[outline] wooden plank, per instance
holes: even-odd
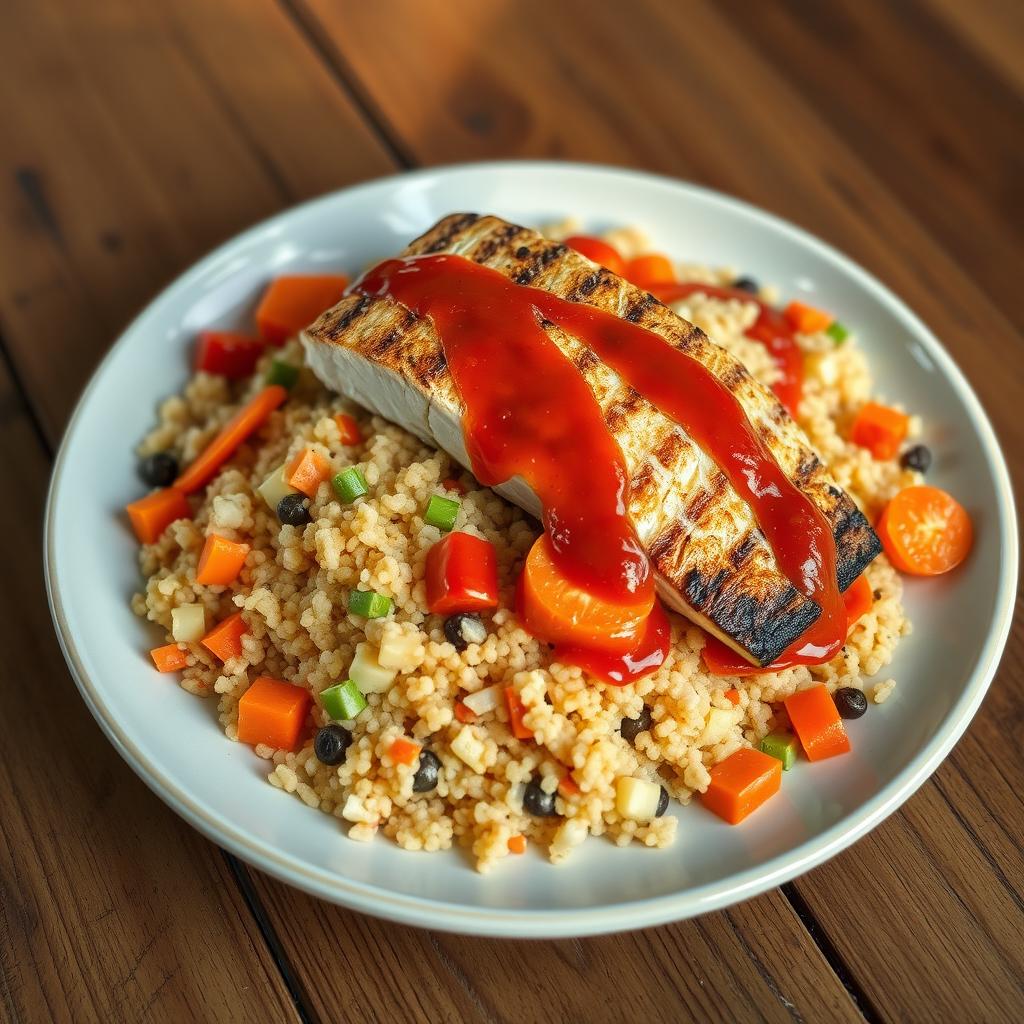
[[[57,438],[74,396],[97,359],[129,317],[174,275],[220,241],[293,201],[391,169],[384,150],[277,5],[272,3],[158,4],[55,2],[46,6],[23,0],[7,7],[0,51],[5,88],[0,91],[0,118],[5,126],[0,210],[6,243],[0,248],[0,307],[17,368],[29,387],[52,442]]]
[[[124,765],[87,713],[63,664],[47,610],[41,575],[41,523],[49,470],[48,457],[4,366],[0,363],[0,459],[17,487],[0,505],[8,593],[0,617],[0,750],[0,1020],[248,1020],[253,1001],[276,1019],[297,1020],[294,1005],[222,854],[163,806]]]
[[[927,8],[946,21],[961,43],[972,47],[1020,93],[1024,94],[1024,62],[1020,59],[1024,45],[1024,6],[1015,0],[976,0],[968,6],[955,0],[926,0]]]
[[[495,155],[558,156],[632,163],[701,180],[751,199],[824,235],[885,279],[931,322],[973,381],[994,420],[1018,479],[1024,464],[1024,442],[1018,410],[1024,395],[1005,361],[1022,343],[1000,307],[1020,311],[1011,253],[1015,229],[1005,223],[1005,184],[1013,181],[1021,153],[1011,152],[1013,99],[976,59],[948,55],[956,41],[943,36],[944,72],[912,37],[916,22],[884,5],[818,9],[818,18],[847,19],[859,35],[839,50],[872,53],[872,76],[848,73],[826,83],[836,70],[824,60],[798,61],[792,40],[782,61],[743,22],[751,7],[729,13],[705,4],[634,4],[626,25],[617,10],[578,3],[446,4],[423,16],[414,4],[394,4],[408,33],[383,34],[366,7],[307,0],[302,9],[308,28],[362,94],[399,149],[426,163]],[[823,924],[824,936],[879,1013],[900,1020],[943,1019],[962,1014],[1010,1020],[1021,1004],[1019,947],[1012,943],[1024,923],[1019,836],[1024,828],[1015,710],[1024,698],[1024,640],[1019,622],[992,695],[961,746],[931,784],[874,836],[794,885],[795,897]],[[925,174],[928,134],[916,127],[893,148],[879,144],[884,133],[899,134],[906,122],[954,135],[972,115],[998,137],[970,128],[971,164],[926,175],[928,198],[914,196],[904,168],[889,167],[894,153]],[[902,92],[898,118],[885,118],[876,81],[902,86],[921,69],[908,52],[942,75],[934,90],[916,85]],[[756,5],[759,19],[794,19],[769,5]],[[853,109],[858,100],[877,117],[877,126]],[[442,67],[431,55],[448,54]]]
[[[325,71],[313,69],[311,86],[292,65],[305,65],[298,56],[277,77],[292,75],[299,98],[313,96],[308,121],[292,118],[296,95],[287,106],[267,108],[264,79],[254,72],[227,72],[225,54],[269,59],[266,34],[199,6],[178,10],[172,22],[153,22],[154,13],[105,8],[99,22],[63,11],[58,24],[38,28],[34,9],[21,12],[23,32],[50,40],[64,87],[84,100],[45,92],[39,108],[18,120],[13,166],[29,168],[8,200],[13,245],[0,246],[0,263],[17,281],[0,301],[29,393],[38,401],[48,433],[54,435],[94,355],[131,309],[171,272],[217,238],[289,198],[362,174],[363,161],[385,162],[379,147],[358,153],[359,130],[349,130],[342,147],[323,146],[341,103]],[[402,1017],[413,1007],[445,1006],[451,1019],[480,1013],[481,997],[497,1008],[518,1000],[531,1020],[546,1009],[532,986],[521,986],[503,965],[508,947],[394,928],[308,900],[262,877],[256,891],[315,1010],[328,1020],[351,1000],[346,988],[354,977],[363,979],[369,1002]],[[620,940],[605,939],[586,944],[606,975],[617,964],[617,977],[650,1007],[670,1006],[640,955],[662,962],[672,952],[677,988],[696,1004],[712,991],[720,997],[706,1012],[788,1019],[788,1000],[838,1019],[857,1019],[851,1001],[785,903],[777,894],[755,905],[765,917],[779,916],[778,926],[756,925],[745,911],[629,941],[631,953],[622,961],[615,955]],[[516,974],[528,978],[550,975],[549,957],[572,964],[572,944],[517,944]],[[86,355],[56,376],[42,371],[68,348],[61,324],[81,326]],[[289,136],[287,164],[250,141]],[[167,114],[160,134],[145,127],[151,109]],[[117,268],[93,266],[98,242]],[[129,77],[138,94],[125,100],[116,85]],[[110,148],[121,146],[132,168],[122,171]],[[341,936],[349,968],[342,978],[337,969]],[[579,981],[579,965],[561,975],[571,990]],[[376,960],[379,954],[396,968],[383,979]],[[33,132],[31,122],[44,115],[52,132]],[[145,43],[146,61],[121,55]],[[691,944],[702,951],[703,966],[694,971]],[[179,174],[163,167],[167,159],[181,162]],[[792,966],[792,978],[774,965],[777,960]],[[290,45],[287,26],[275,26],[285,43]],[[64,175],[63,161],[75,165],[76,175]],[[206,211],[217,223],[210,225],[194,211]],[[465,982],[485,970],[488,981]]]
[[[493,941],[410,929],[364,917],[286,890],[257,873],[254,880],[287,948],[304,951],[296,961],[315,1013],[324,1020],[434,1019],[448,1021],[558,1021],[624,1019],[707,1022],[749,1020],[789,1022],[801,1020],[860,1021],[862,1016],[778,890],[724,913],[643,932],[578,940],[542,941]]]

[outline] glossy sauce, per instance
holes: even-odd
[[[746,336],[762,343],[769,350],[781,375],[771,389],[794,418],[802,393],[804,373],[803,355],[787,320],[779,311],[745,290],[688,282],[662,286],[654,289],[655,297],[667,304],[688,298],[694,294],[700,293],[722,300],[736,300],[757,305],[759,310],[758,318],[745,332]]]
[[[591,592],[630,604],[654,577],[626,512],[628,482],[623,457],[610,435],[587,383],[543,331],[541,320],[552,321],[583,342],[635,390],[680,425],[719,466],[739,495],[749,504],[784,573],[798,589],[821,606],[823,614],[786,655],[805,662],[828,660],[844,641],[845,617],[836,582],[835,546],[830,528],[817,507],[788,479],[754,431],[738,401],[707,368],[654,333],[603,311],[514,283],[498,273],[457,256],[435,255],[385,262],[369,272],[358,287],[367,294],[388,295],[435,321],[458,392],[466,408],[464,428],[475,475],[490,486],[519,473],[537,493],[561,571]]]

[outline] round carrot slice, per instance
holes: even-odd
[[[947,572],[961,563],[970,551],[973,540],[972,524],[967,512],[952,496],[938,488],[927,486],[915,486],[900,491],[887,505],[877,525],[877,530],[890,561],[900,571],[916,575],[937,575]]]
[[[635,649],[654,604],[653,590],[635,603],[627,605],[617,604],[590,593],[565,577],[554,561],[547,534],[543,534],[534,544],[527,558],[521,580],[519,595],[519,612],[526,629],[539,638],[551,643],[595,647],[612,652],[626,652]]]

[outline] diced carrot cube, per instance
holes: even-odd
[[[328,459],[310,447],[299,452],[287,468],[285,475],[288,484],[311,498],[315,497],[320,484],[331,475],[331,465]]]
[[[356,420],[349,414],[342,413],[334,416],[334,420],[338,427],[342,444],[349,445],[356,445],[361,443],[362,439],[362,435]]]
[[[753,748],[741,748],[712,768],[710,773],[711,781],[701,800],[706,807],[730,824],[738,824],[780,789],[783,766],[781,761]]]
[[[666,256],[659,254],[646,254],[634,258],[628,261],[623,272],[623,276],[632,283],[641,288],[648,289],[673,284],[676,280],[675,271],[671,262]]]
[[[784,311],[784,316],[796,332],[804,334],[811,334],[826,330],[833,323],[834,317],[828,313],[798,301],[792,301]]]
[[[210,535],[206,539],[198,564],[195,582],[201,585],[228,585],[236,579],[250,550],[249,545],[233,541],[217,535]]]
[[[168,525],[179,519],[190,519],[192,513],[184,494],[175,487],[169,487],[155,492],[126,506],[126,510],[135,533],[140,543],[151,544],[158,540]]]
[[[832,697],[823,683],[792,695],[783,702],[792,726],[809,760],[817,761],[848,752],[851,748],[844,725]]]
[[[180,649],[177,643],[172,643],[153,649],[149,653],[158,671],[162,673],[166,673],[178,671],[186,667],[187,663],[188,652]]]
[[[861,408],[851,428],[851,440],[856,444],[869,450],[876,460],[886,460],[894,458],[898,453],[901,445],[909,430],[909,416],[897,410],[870,401]]]
[[[515,854],[524,854],[527,848],[527,842],[526,837],[521,834],[516,834],[508,839],[507,844],[510,853]]]
[[[734,688],[725,691],[724,695],[727,700],[734,705],[739,705],[740,701],[740,694],[738,690]]]
[[[504,689],[504,694],[509,717],[509,724],[514,736],[518,739],[533,739],[533,732],[524,724],[523,719],[526,711],[519,694],[514,686],[509,686]]]
[[[582,791],[569,772],[560,779],[558,786],[558,791],[560,795],[567,798],[572,796],[579,795]]]
[[[311,703],[311,697],[305,689],[270,677],[258,677],[238,702],[238,739],[242,742],[253,745],[262,744],[278,749],[293,750],[296,746]]]
[[[421,745],[404,737],[397,737],[390,746],[388,752],[393,761],[398,764],[411,765],[415,763],[419,756],[422,749]]]
[[[281,345],[292,336],[311,324],[320,314],[340,301],[348,285],[348,279],[343,275],[290,275],[277,278],[271,282],[263,296],[256,311],[256,321],[260,335],[271,344]]]
[[[241,641],[242,636],[247,632],[247,627],[242,617],[242,612],[237,612],[220,622],[199,642],[223,662],[242,655],[243,651]]]

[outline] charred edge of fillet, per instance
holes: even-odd
[[[450,246],[454,239],[482,218],[476,213],[464,213],[462,214],[452,214],[444,218],[415,240],[407,247],[407,251],[415,251],[421,254],[435,253]]]
[[[568,252],[567,247],[560,243],[551,243],[537,253],[529,264],[517,273],[513,280],[516,284],[529,285],[548,265]]]
[[[475,262],[482,264],[486,263],[499,249],[510,247],[512,239],[524,231],[517,225],[509,223],[500,228],[490,232],[472,249],[470,254]]]
[[[752,595],[738,585],[735,574],[725,568],[708,579],[694,568],[683,579],[682,593],[687,602],[711,621],[762,666],[773,662],[820,617],[820,607],[806,598],[791,586],[782,586],[768,599]]]
[[[637,296],[634,300],[630,302],[623,314],[624,319],[635,324],[638,323],[649,310],[657,301],[653,296],[648,293],[644,293]]]
[[[834,527],[834,532],[837,554],[837,574],[839,589],[844,592],[882,551],[882,543],[862,511],[844,494],[845,501],[840,503],[841,517]]]
[[[340,304],[333,309],[326,311],[309,330],[318,332],[331,341],[336,342],[341,334],[349,328],[356,320],[367,312],[373,302],[373,298],[367,295],[347,296]]]
[[[620,397],[614,401],[605,409],[603,414],[608,431],[615,437],[626,425],[629,418],[639,409],[643,406],[644,401],[637,393],[627,386],[622,392]]]

